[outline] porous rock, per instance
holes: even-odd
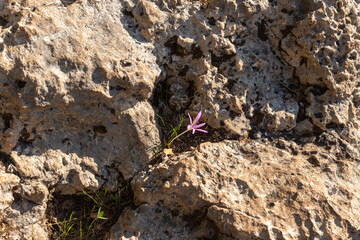
[[[159,203],[155,205],[142,204],[138,208],[134,209],[127,208],[120,217],[117,222],[112,228],[106,239],[112,240],[123,239],[141,239],[145,240],[150,239],[194,239],[209,236],[215,236],[210,222],[203,223],[198,227],[198,232],[175,210],[171,210]],[[192,218],[190,215],[188,218]]]
[[[132,23],[143,25],[144,21],[151,23],[152,34],[138,32],[156,47],[154,53],[158,57],[160,65],[165,65],[166,82],[170,87],[170,105],[175,108],[184,109],[191,103],[189,111],[194,115],[199,111],[203,110],[203,118],[211,127],[224,128],[231,132],[243,135],[252,130],[263,130],[275,133],[283,131],[287,132],[294,131],[297,124],[305,119],[309,119],[311,124],[323,130],[335,128],[350,144],[359,144],[358,88],[359,82],[359,3],[353,0],[335,1],[232,1],[228,0],[212,1],[146,1],[132,0],[129,8],[136,16]],[[156,16],[166,15],[166,23],[161,16],[158,23],[148,19],[148,14],[136,15],[140,5],[149,12],[156,8]]]
[[[152,94],[156,80],[160,72],[155,56],[151,53],[153,46],[148,43],[138,41],[136,36],[131,36],[124,26],[122,10],[125,6],[124,2],[114,1],[37,1],[29,0],[19,1],[8,0],[0,2],[0,150],[8,160],[5,164],[12,172],[1,178],[1,186],[6,186],[1,205],[1,221],[14,228],[14,235],[12,239],[32,239],[32,225],[46,233],[47,226],[43,222],[48,199],[48,188],[66,194],[78,194],[83,189],[97,190],[105,184],[115,186],[115,182],[121,176],[125,179],[129,179],[146,166],[152,155],[152,149],[159,144],[159,132],[156,126],[154,111],[148,100]],[[13,181],[22,181],[17,190],[13,189]],[[42,234],[41,239],[46,239],[47,234]]]
[[[224,239],[235,238],[291,239],[314,238],[355,238],[359,235],[358,170],[360,129],[359,48],[359,3],[354,0],[299,1],[283,0],[260,1],[208,0],[195,1],[179,0],[141,0],[103,1],[91,0],[71,1],[5,0],[0,3],[0,140],[1,153],[0,188],[2,195],[0,229],[8,229],[8,239],[30,239],[36,235],[46,239],[47,233],[44,217],[50,187],[64,194],[77,194],[82,188],[95,190],[103,186],[114,187],[117,178],[133,179],[136,208],[126,210],[112,230],[112,238],[164,238],[171,236],[175,239],[212,238]],[[202,120],[214,129],[222,128],[242,138],[245,142],[229,141],[202,144],[197,150],[171,157],[147,171],[142,171],[149,161],[152,149],[160,143],[154,108],[167,106],[177,111],[185,111],[194,116],[202,109]],[[249,133],[261,137],[286,137],[273,142],[265,139],[253,141],[246,138]],[[158,86],[166,86],[163,99],[155,99]],[[142,221],[152,216],[162,220],[152,222]],[[288,139],[294,133],[298,134],[296,143]]]
[[[186,216],[202,216],[201,222],[211,221],[214,225],[212,231],[218,239],[225,239],[229,236],[234,239],[248,239],[252,238],[271,239],[308,239],[314,237],[356,239],[359,235],[360,222],[358,218],[360,207],[358,198],[360,189],[357,183],[360,178],[358,167],[356,161],[339,159],[335,153],[315,144],[307,144],[301,147],[294,143],[282,141],[276,144],[259,141],[250,142],[232,141],[226,141],[218,143],[202,143],[197,150],[183,153],[164,162],[146,172],[145,171],[135,177],[132,183],[135,197],[135,202],[142,206],[161,204],[171,211],[177,211],[186,222]],[[131,236],[146,236],[150,231],[134,231]],[[134,229],[129,226],[122,226],[120,230]],[[155,218],[161,215],[154,214]],[[298,154],[294,155],[295,150]]]

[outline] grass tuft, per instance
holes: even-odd
[[[49,222],[49,228],[52,233],[51,239],[64,240],[88,240],[103,239],[117,220],[124,208],[133,204],[133,195],[129,181],[122,184],[117,184],[115,192],[109,193],[107,190],[103,191],[87,191],[83,189],[82,190],[83,195],[59,195],[54,194],[52,202],[49,205],[47,212]]]

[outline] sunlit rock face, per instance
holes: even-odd
[[[53,192],[69,195],[79,194],[83,190],[114,189],[119,178],[132,181],[135,208],[125,210],[106,238],[111,239],[194,239],[199,238],[236,239],[259,238],[267,239],[354,238],[359,228],[358,170],[360,129],[360,4],[354,0],[331,1],[243,0],[106,0],[56,0],[52,2],[42,0],[0,1],[0,192],[3,197],[0,201],[0,229],[8,229],[5,237],[12,239],[46,239],[49,233],[46,223],[45,212]],[[213,129],[224,130],[241,140],[203,143],[194,150],[168,157],[148,169],[153,150],[161,143],[157,115],[165,106],[172,112],[190,113],[193,117],[202,110],[202,121]]]
[[[5,214],[1,214],[1,220],[15,227],[30,226],[27,230],[14,232],[13,238],[25,239],[32,224],[42,221],[47,200],[46,189],[55,187],[64,194],[74,194],[84,189],[98,189],[103,186],[113,187],[119,176],[129,179],[138,171],[145,167],[151,156],[152,149],[160,143],[159,134],[155,122],[154,110],[148,101],[153,91],[160,69],[153,54],[153,45],[136,39],[123,26],[123,12],[124,4],[118,1],[109,1],[103,2],[87,1],[64,5],[60,1],[52,3],[45,1],[5,1],[0,6],[1,25],[0,38],[0,112],[1,120],[0,147],[2,152],[10,158],[9,162],[3,162],[4,167],[12,167],[13,173],[23,181],[30,181],[30,187],[36,181],[45,184],[44,193],[34,197],[24,198],[29,204],[19,204],[23,210],[16,207],[18,200],[7,206]],[[27,212],[33,219],[25,221],[23,211]],[[7,194],[11,194],[11,186],[7,186]],[[41,212],[32,206],[41,206]],[[34,186],[36,191],[42,191]]]
[[[167,160],[146,172],[139,173],[132,181],[136,204],[141,205],[136,209],[127,211],[113,228],[112,237],[121,232],[127,237],[141,235],[140,239],[145,239],[144,236],[161,236],[155,229],[170,225],[179,226],[185,225],[182,229],[190,239],[206,238],[227,239],[305,239],[314,236],[336,238],[356,238],[359,234],[358,227],[360,223],[357,217],[360,210],[358,194],[360,190],[357,184],[360,178],[357,163],[351,160],[339,160],[338,153],[333,150],[327,150],[316,143],[309,143],[302,146],[290,141],[279,141],[273,142],[257,140],[252,142],[228,141],[217,143],[203,143],[194,151],[186,152]],[[159,221],[139,225],[143,218],[149,219],[148,204],[159,210],[151,215]],[[135,225],[127,224],[125,218],[133,215],[138,216],[139,221],[134,221],[133,216],[128,219]],[[170,232],[175,239],[183,239]],[[165,224],[160,221],[164,218],[168,220]]]

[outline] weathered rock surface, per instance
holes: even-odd
[[[134,210],[126,209],[113,227],[109,235],[106,239],[116,240],[119,239],[141,239],[145,240],[150,239],[191,239],[209,236],[215,236],[211,222],[205,222],[197,229],[201,229],[201,232],[194,230],[182,216],[180,216],[176,210],[171,210],[159,203],[154,205],[143,204]]]
[[[215,1],[134,1],[126,9],[134,14],[134,25],[138,24],[140,29],[151,28],[152,35],[139,29],[143,37],[155,45],[155,53],[159,56],[159,63],[166,66],[167,81],[172,92],[169,102],[175,108],[187,107],[187,101],[191,101],[191,109],[194,114],[202,108],[207,123],[216,128],[223,127],[235,133],[245,134],[254,127],[273,132],[290,131],[295,129],[297,124],[308,118],[314,126],[323,130],[331,128],[336,129],[348,142],[359,144],[359,73],[360,66],[359,51],[360,46],[359,3],[353,0],[341,1],[238,1],[223,0]],[[165,24],[161,16],[158,21],[149,20],[147,14],[137,14],[139,8],[146,9],[142,12],[156,12],[156,17],[171,12]],[[156,7],[152,2],[159,3]]]
[[[75,194],[84,189],[98,189],[104,185],[111,189],[121,174],[127,180],[146,166],[152,154],[152,148],[159,144],[159,133],[156,127],[154,111],[148,100],[152,93],[156,79],[160,72],[155,56],[150,53],[154,49],[151,44],[139,41],[128,33],[123,26],[121,11],[124,4],[118,1],[99,2],[95,1],[80,1],[70,5],[63,5],[61,1],[9,1],[0,3],[1,28],[0,35],[0,144],[1,152],[9,158],[4,167],[14,173],[0,172],[3,189],[0,220],[15,228],[19,234],[10,239],[31,239],[31,226],[40,225],[47,231],[43,223],[49,188],[60,191],[64,194]],[[46,239],[46,234],[42,234],[39,239]]]
[[[240,141],[226,141],[219,143],[202,143],[197,150],[173,157],[155,167],[136,176],[133,181],[133,187],[136,203],[141,206],[133,212],[129,210],[119,220],[118,227],[127,239],[134,237],[141,239],[154,235],[153,229],[166,229],[166,225],[182,226],[185,220],[188,228],[192,227],[195,232],[207,222],[212,222],[215,226],[206,233],[204,228],[201,237],[221,239],[258,239],[310,239],[315,237],[327,239],[360,239],[360,222],[358,218],[360,209],[359,200],[360,189],[357,183],[360,179],[358,164],[350,159],[345,160],[325,148],[314,143],[305,144],[301,147],[290,141],[280,141],[276,143],[278,147],[268,141],[263,142],[259,140],[247,143]],[[145,224],[140,224],[151,216],[155,219],[162,217],[167,210],[166,224],[160,220]],[[155,210],[158,203],[167,209],[154,213],[148,210],[150,204]],[[133,216],[139,212],[137,223],[130,217],[132,225],[127,224],[126,216]],[[193,239],[191,230],[186,236],[175,237],[172,239]],[[163,233],[159,231],[155,238],[161,239]]]
[[[216,128],[222,127],[236,134],[264,137],[258,130],[269,132],[278,136],[285,133],[296,133],[301,141],[280,140],[275,143],[261,141],[209,143],[201,145],[197,151],[184,153],[169,159],[157,166],[136,176],[133,181],[133,188],[138,210],[127,210],[135,215],[141,209],[159,205],[176,215],[165,214],[171,224],[182,226],[186,222],[186,228],[193,228],[188,235],[172,239],[214,238],[221,239],[307,239],[311,238],[348,239],[359,239],[359,211],[358,186],[359,174],[357,164],[359,160],[359,105],[358,101],[360,60],[359,56],[359,4],[355,1],[221,1],[196,2],[184,1],[155,1],[158,5],[148,5],[146,12],[156,11],[171,12],[166,23],[160,21],[151,25],[144,25],[140,15],[136,15],[133,22],[144,29],[151,28],[151,32],[139,30],[143,37],[154,44],[161,63],[165,65],[167,83],[171,93],[169,104],[176,109],[187,108],[187,101],[191,101],[190,112],[194,114],[202,109],[206,123]],[[161,228],[161,223],[157,226],[123,225],[124,214],[113,229],[112,237],[121,232],[124,239],[134,238],[162,238],[161,234],[154,236],[153,229]],[[133,1],[126,10],[130,12],[146,6],[145,1]],[[212,231],[205,232],[203,225],[213,222]],[[188,217],[201,216],[197,222],[190,221]],[[161,218],[166,211],[162,210],[155,218]],[[138,219],[146,218],[147,214],[140,214]],[[301,136],[319,136],[306,139]],[[196,236],[192,232],[203,233]]]
[[[131,179],[137,208],[125,210],[107,238],[114,239],[192,239],[199,238],[240,239],[254,238],[273,239],[306,239],[310,238],[359,239],[359,170],[357,164],[360,159],[360,3],[355,0],[297,1],[285,0],[203,0],[199,1],[181,0],[82,0],[76,1],[0,0],[0,152],[0,230],[7,229],[5,239],[46,239],[48,234],[44,215],[52,190],[71,195],[85,189],[114,188],[118,178]],[[171,157],[145,171],[153,150],[161,142],[155,115],[166,106],[173,112],[188,112],[193,115],[202,110],[202,120],[215,129],[224,129],[244,140],[202,144],[197,150]]]

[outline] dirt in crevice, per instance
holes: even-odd
[[[0,152],[0,160],[1,164],[2,164],[6,167],[4,168],[8,168],[11,163],[11,159],[10,155],[7,154],[3,152]]]
[[[101,190],[94,192],[95,191],[86,190],[87,195],[82,192],[77,195],[63,195],[59,192],[52,193],[47,208],[46,215],[48,222],[48,228],[51,239],[68,239],[74,240],[97,239],[103,239],[109,233],[111,228],[117,221],[125,207],[135,208],[133,192],[130,185],[130,181],[125,181],[121,178],[116,192],[112,192]],[[68,226],[73,225],[66,237],[60,236],[63,232],[64,225],[64,221],[68,221]],[[104,212],[103,216],[107,219],[100,219],[94,220],[100,208]],[[90,226],[92,221],[95,221],[89,231],[85,229]],[[80,233],[80,229],[82,229],[82,233]],[[69,220],[71,215],[71,222]],[[91,199],[88,195],[92,197]]]

